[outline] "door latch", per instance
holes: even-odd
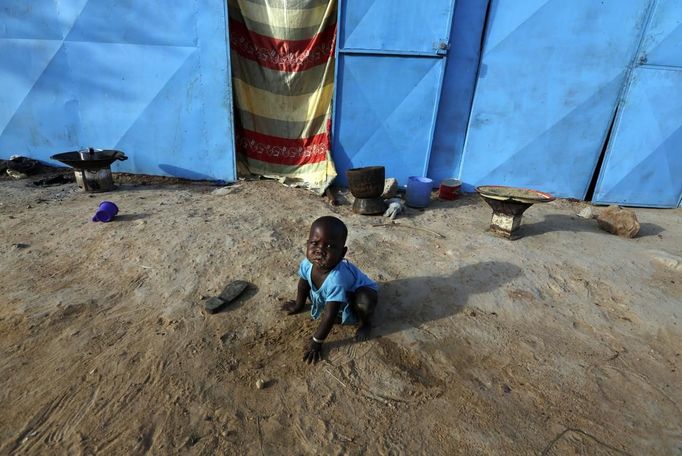
[[[449,49],[449,43],[445,40],[440,40],[437,46],[434,46],[436,50],[436,54],[439,55],[447,55],[447,53]]]

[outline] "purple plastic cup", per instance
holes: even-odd
[[[100,204],[96,213],[92,218],[92,222],[110,222],[116,216],[119,211],[118,207],[112,202],[108,201],[102,201]]]

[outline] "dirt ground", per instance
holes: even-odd
[[[384,219],[353,215],[348,204],[334,208],[307,190],[287,188],[273,181],[244,181],[217,195],[209,185],[140,185],[127,180],[116,192],[96,195],[76,192],[72,184],[43,188],[27,187],[27,181],[1,181],[0,189],[0,454],[269,454],[682,455],[682,210],[636,210],[643,227],[639,238],[628,240],[600,231],[595,222],[574,215],[584,204],[564,200],[531,207],[524,217],[523,238],[511,242],[486,233],[491,211],[476,195],[449,202],[436,201],[425,211],[410,210],[399,226],[378,226]],[[314,367],[302,363],[303,346],[316,327],[307,314],[286,317],[278,308],[283,300],[293,298],[308,227],[313,218],[333,212],[349,225],[348,257],[381,284],[380,301],[373,340],[353,344],[351,327],[335,327],[325,348],[325,360]],[[254,287],[225,311],[211,315],[202,310],[202,298],[216,294],[232,279],[248,279]],[[122,211],[114,222],[103,224],[89,221],[100,200],[116,201]]]

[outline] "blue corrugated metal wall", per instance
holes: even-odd
[[[428,15],[408,1],[403,9],[388,0],[340,1],[340,40],[343,50],[339,68],[334,156],[341,175],[349,167],[389,162],[389,174],[403,177],[426,172],[437,181],[454,175],[465,181],[465,191],[483,183],[533,187],[567,197],[584,197],[595,173],[599,173],[595,202],[669,207],[682,204],[682,98],[682,3],[676,0],[575,0],[492,0],[486,17],[487,0],[456,0],[445,72],[433,54],[439,40],[447,42],[448,16],[454,0],[432,3]],[[116,170],[204,179],[235,179],[230,85],[224,1],[210,0],[134,3],[128,0],[73,0],[69,2],[4,0],[0,9],[0,157],[18,154],[44,159],[55,153],[88,146],[124,149],[132,159],[114,166]],[[602,170],[594,169],[605,142],[607,149]],[[410,25],[411,34],[393,24],[399,19]],[[486,34],[482,52],[479,39],[485,22]],[[606,138],[615,115],[612,137]]]
[[[603,204],[614,203],[640,206],[673,207],[682,204],[682,3],[678,0],[657,0],[651,14],[629,83],[621,105],[595,192],[594,201]]]
[[[460,173],[467,189],[477,185],[492,184],[537,188],[560,196],[582,198],[586,195],[630,65],[635,55],[651,0],[606,0],[598,2],[591,0],[528,0],[523,2],[492,0],[485,41]]]
[[[235,180],[235,171],[225,5],[222,0],[135,2],[128,0],[73,0],[66,2],[47,0],[4,0],[0,5],[0,77],[3,87],[0,91],[0,157],[17,154],[45,160],[52,154],[89,146],[122,149],[131,158],[114,166],[114,170],[200,179]]]
[[[594,1],[528,0],[522,1],[492,0],[486,36],[459,176],[469,191],[476,185],[491,184],[536,188],[564,197],[584,198],[596,172],[600,175],[594,198],[595,202],[642,206],[673,207],[679,205],[682,191],[682,97],[681,57],[682,53],[682,3],[677,0],[614,0]],[[605,146],[607,153],[601,171],[595,168]],[[607,137],[615,116],[611,137]]]

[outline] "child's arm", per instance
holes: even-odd
[[[320,319],[320,323],[317,330],[308,345],[304,353],[304,361],[311,363],[315,363],[321,359],[321,354],[322,342],[327,337],[333,326],[339,311],[343,303],[335,301],[328,301],[325,305],[323,313]]]
[[[301,312],[305,305],[306,299],[308,298],[310,291],[310,284],[305,280],[299,277],[299,283],[298,281],[296,300],[290,300],[286,302],[282,305],[282,310],[287,311],[289,315],[295,314]]]

